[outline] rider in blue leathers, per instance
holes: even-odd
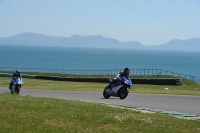
[[[112,80],[108,86],[109,87],[111,87],[113,84],[119,82],[117,83],[121,83],[121,79],[124,75],[127,79],[130,79],[130,72],[129,68],[125,68],[123,72],[119,72],[116,77],[116,78]]]
[[[10,85],[12,85],[13,81],[12,83],[13,79],[14,78],[16,78],[14,77],[22,79],[20,72],[20,70],[16,70],[16,71],[12,76],[11,82]]]

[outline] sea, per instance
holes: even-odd
[[[110,49],[88,48],[82,48],[54,46],[36,46],[14,45],[0,45],[0,68],[31,68],[52,69],[75,70],[103,70],[122,69],[126,67],[133,69],[159,69],[166,70],[177,73],[195,76],[195,80],[200,83],[200,52],[195,51],[162,51],[144,50],[122,49]]]

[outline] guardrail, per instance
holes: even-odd
[[[14,72],[17,70],[15,69],[20,69],[21,72],[37,72],[42,73],[59,74],[68,74],[85,75],[115,75],[121,71],[123,71],[123,69],[119,69],[105,70],[70,70],[56,69],[52,69],[34,68],[18,68],[4,67],[0,67],[0,71],[5,72]],[[185,78],[192,81],[196,82],[195,80],[195,76],[183,74],[181,74],[169,71],[160,69],[130,69],[130,73],[131,75],[140,76],[153,76],[157,75],[158,76],[162,75],[167,76],[172,76]]]

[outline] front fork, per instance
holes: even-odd
[[[129,92],[130,87],[125,86],[122,88],[122,92],[125,92],[123,93],[128,92]]]
[[[122,89],[122,91],[124,91],[128,90],[128,87],[127,86],[123,86]]]

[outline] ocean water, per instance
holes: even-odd
[[[81,48],[58,47],[36,46],[22,46],[0,45],[0,67],[27,68],[57,69],[72,70],[101,70],[122,69],[128,67],[131,69],[161,69],[171,71],[176,73],[183,74],[191,75],[195,76],[195,79],[200,79],[200,52],[161,51],[132,50],[108,49]]]

